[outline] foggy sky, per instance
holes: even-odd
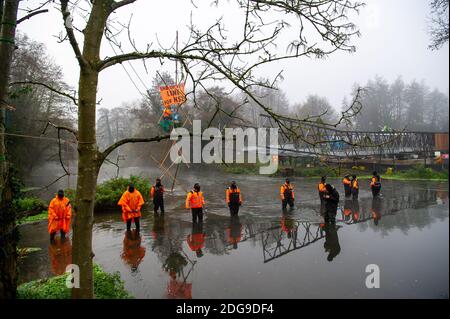
[[[284,80],[279,87],[285,92],[291,104],[304,101],[308,94],[316,94],[327,97],[333,106],[339,108],[344,97],[349,95],[352,87],[356,83],[363,84],[378,75],[392,82],[400,75],[405,82],[424,80],[431,89],[437,88],[448,95],[449,79],[449,50],[448,43],[438,51],[429,51],[430,38],[427,32],[427,21],[430,13],[428,0],[366,0],[366,7],[362,8],[359,15],[354,21],[363,35],[359,38],[353,38],[357,49],[356,53],[337,52],[325,59],[318,60],[303,58],[280,63],[268,69],[267,76],[274,76],[280,69],[284,69]],[[191,1],[185,0],[155,1],[139,0],[135,3],[116,12],[121,21],[127,23],[133,12],[132,28],[134,37],[143,50],[147,41],[154,41],[156,32],[160,40],[168,46],[172,43],[176,30],[179,30],[181,40],[192,9]],[[76,89],[78,80],[78,66],[69,43],[58,43],[55,35],[63,30],[61,14],[52,6],[49,13],[37,16],[19,25],[18,31],[26,34],[35,41],[43,42],[56,63],[62,67],[67,83]],[[124,102],[134,101],[141,97],[119,64],[102,72],[100,77],[98,99],[102,99],[101,106],[110,108],[119,106]],[[148,64],[148,75],[140,62],[136,61],[133,65],[147,87],[139,81],[128,64],[124,64],[133,77],[141,92],[149,88],[156,70],[167,70],[174,73],[175,68],[174,63],[167,61],[162,67],[157,60]],[[233,21],[236,9],[218,8],[203,8],[193,12],[194,21],[199,24],[207,24],[207,17],[218,13]],[[104,40],[102,47],[103,56],[113,54]],[[24,2],[30,7],[39,2],[32,0]],[[82,37],[77,33],[78,41],[82,43]],[[126,35],[122,39],[125,45]]]

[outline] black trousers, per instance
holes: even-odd
[[[352,193],[351,187],[349,186],[344,186],[345,197],[350,197]]]
[[[136,225],[136,229],[139,233],[140,229],[140,219],[139,217],[135,217],[134,219],[135,227]],[[131,229],[131,224],[133,219],[131,218],[126,221],[127,229],[129,232]]]
[[[157,200],[155,201],[155,200],[153,201],[154,207],[154,212],[157,213],[158,211],[159,208],[162,214],[163,212],[164,214],[164,200]]]
[[[54,233],[50,233],[50,241],[53,241],[55,238],[57,232],[52,232]],[[66,235],[64,231],[62,230],[60,230],[60,233],[61,239],[65,239],[65,235]]]
[[[284,211],[287,207],[287,205],[289,205],[291,209],[292,207],[293,209],[294,203],[294,202],[292,198],[290,198],[282,200],[282,208]]]
[[[379,195],[381,188],[381,186],[372,186],[371,190],[372,190],[373,197],[375,197]]]
[[[354,199],[358,199],[359,191],[359,189],[352,189],[352,198]]]
[[[238,204],[229,204],[230,215],[233,216],[237,216],[239,212],[240,205]]]
[[[193,223],[195,223],[199,222],[199,223],[203,221],[203,208],[201,207],[199,208],[191,208],[192,218]]]

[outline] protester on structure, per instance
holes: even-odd
[[[204,199],[203,194],[200,190],[200,186],[197,182],[194,186],[192,191],[188,192],[186,199],[186,207],[187,209],[191,209],[193,223],[202,222],[203,220],[203,207],[205,203]]]
[[[294,188],[290,183],[290,179],[286,178],[285,182],[280,188],[280,195],[282,202],[282,208],[284,211],[287,207],[288,204],[293,209],[295,196],[294,192]]]
[[[326,176],[322,176],[321,179],[321,180],[318,185],[318,189],[320,201],[323,202],[324,198],[324,194],[326,193]]]
[[[326,184],[326,192],[323,196],[325,203],[325,222],[328,223],[335,223],[336,219],[337,210],[339,201],[339,194],[335,188],[331,185],[330,184]]]
[[[359,183],[356,175],[352,175],[351,186],[351,191],[353,200],[354,199],[358,199],[359,191]]]
[[[235,181],[232,181],[231,185],[226,191],[226,202],[230,210],[230,216],[234,216],[238,215],[239,211],[239,208],[242,204],[242,195],[240,190],[237,186]]]
[[[120,199],[118,203],[122,208],[122,220],[126,223],[127,231],[130,231],[132,222],[134,221],[137,232],[141,231],[140,230],[140,226],[141,208],[144,203],[143,197],[139,191],[135,189],[134,184],[130,183],[128,189],[128,190],[124,192]]]
[[[54,241],[57,232],[59,231],[62,239],[69,233],[72,212],[71,209],[70,200],[64,196],[64,191],[59,189],[57,195],[51,201],[48,208],[48,231],[50,235],[50,241]]]
[[[375,197],[379,195],[381,188],[381,178],[375,170],[371,179],[371,181],[370,186],[372,191],[373,197]]]
[[[349,175],[345,175],[342,181],[342,182],[344,186],[345,197],[350,197],[351,195],[351,182],[350,177]]]
[[[157,213],[159,208],[162,214],[164,214],[164,194],[165,190],[162,184],[161,183],[161,179],[157,177],[155,185],[151,187],[150,193],[150,197],[153,201],[154,207],[154,212]]]

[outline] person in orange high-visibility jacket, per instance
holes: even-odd
[[[137,232],[141,231],[140,230],[140,226],[141,208],[144,203],[143,197],[139,191],[135,188],[133,184],[130,184],[127,191],[124,192],[119,201],[118,205],[122,207],[122,220],[126,223],[128,232],[131,230],[131,224],[134,220]]]
[[[72,212],[71,209],[70,200],[64,196],[64,191],[59,189],[57,196],[51,200],[48,209],[48,231],[50,235],[50,241],[53,241],[57,232],[60,231],[61,238],[65,238],[65,235],[69,232]]]
[[[186,207],[187,209],[191,209],[193,223],[202,222],[203,220],[203,207],[205,203],[204,199],[203,194],[200,190],[200,186],[197,182],[194,186],[192,191],[188,192],[186,199]]]
[[[359,183],[356,175],[353,175],[352,177],[351,184],[352,198],[354,199],[358,199],[359,189]]]
[[[381,178],[375,170],[371,179],[371,181],[370,186],[372,191],[373,197],[374,197],[378,196],[381,189]]]
[[[242,204],[242,197],[240,189],[237,186],[235,181],[233,181],[231,185],[226,191],[226,202],[230,210],[230,215],[233,216],[238,215],[239,211],[239,208]]]
[[[351,182],[350,177],[349,175],[345,175],[342,181],[343,185],[344,185],[344,189],[345,197],[350,197],[351,195]]]
[[[203,231],[203,224],[201,223],[193,223],[192,226],[192,231],[190,235],[188,235],[186,240],[188,245],[191,250],[192,251],[196,253],[197,257],[199,257],[199,258],[203,256],[202,248],[204,247],[205,243],[206,234]]]
[[[324,201],[324,196],[326,192],[326,176],[322,176],[321,179],[320,184],[319,182],[318,187],[319,197],[322,204]]]
[[[163,114],[163,118],[166,119],[172,119],[172,112],[170,108],[171,107],[168,107],[164,109]]]
[[[280,188],[280,197],[282,201],[282,210],[286,210],[288,204],[293,209],[295,196],[294,191],[294,187],[290,184],[290,180],[286,178],[285,182]]]

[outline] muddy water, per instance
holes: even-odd
[[[407,298],[448,298],[449,224],[448,184],[436,182],[414,182],[384,181],[381,199],[373,201],[366,181],[360,181],[361,189],[358,202],[341,198],[336,227],[320,227],[320,205],[316,191],[316,181],[298,178],[292,181],[296,187],[296,207],[287,213],[282,214],[278,191],[281,180],[262,176],[229,176],[213,171],[191,170],[180,173],[180,184],[175,187],[174,193],[166,195],[166,212],[164,216],[154,216],[150,205],[143,214],[140,237],[134,233],[126,234],[119,209],[115,213],[95,215],[94,242],[95,261],[109,272],[119,271],[126,287],[136,298]],[[21,246],[43,248],[25,258],[20,267],[20,282],[62,273],[71,259],[71,240],[49,245],[45,221],[22,226]],[[196,181],[201,183],[207,202],[206,217],[201,227],[192,224],[189,212],[183,208],[185,190]],[[231,179],[236,179],[244,195],[244,204],[237,219],[231,219],[224,203],[225,188]],[[380,272],[380,289],[367,289],[365,282],[368,275],[365,271],[368,264],[378,265]],[[135,168],[131,173],[154,177],[157,171]],[[342,197],[343,191],[338,180],[330,180],[337,185]],[[165,187],[171,188],[168,180]]]

